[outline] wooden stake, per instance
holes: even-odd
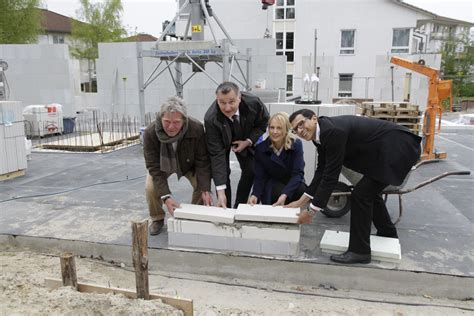
[[[150,299],[149,290],[148,265],[148,222],[149,221],[145,220],[141,222],[132,222],[132,251],[133,263],[135,270],[137,294],[137,298],[142,298],[148,300]]]
[[[61,266],[62,282],[63,286],[71,286],[75,288],[77,290],[78,287],[77,282],[76,270],[75,261],[74,255],[71,253],[65,253],[61,255],[60,260]]]

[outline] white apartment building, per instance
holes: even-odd
[[[325,102],[332,102],[340,98],[387,100],[394,99],[399,101],[411,97],[410,101],[423,105],[426,99],[426,78],[396,66],[392,69],[389,60],[394,55],[412,60],[425,59],[428,66],[440,69],[441,61],[440,50],[443,42],[452,34],[458,37],[468,34],[473,23],[442,17],[399,0],[276,0],[275,4],[266,11],[261,9],[260,1],[250,0],[242,0],[238,2],[222,0],[214,0],[210,3],[230,34],[236,38],[262,38],[266,28],[276,41],[276,55],[286,55],[287,95],[301,95],[303,77],[307,73],[320,72],[319,99]],[[392,71],[394,84],[392,89]]]

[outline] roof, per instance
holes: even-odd
[[[65,16],[49,10],[45,9],[41,9],[41,25],[45,32],[51,32],[66,33],[70,34],[72,31],[72,25],[71,18]]]
[[[46,33],[63,33],[72,34],[72,21],[75,20],[71,18],[46,9],[41,9],[41,26]]]
[[[428,20],[434,20],[438,22],[443,22],[448,24],[459,25],[474,26],[474,23],[450,18],[441,16],[413,5],[403,2],[403,0],[392,0],[394,3],[408,8],[415,11],[422,13],[428,16],[430,18],[426,19],[421,19],[425,21]]]
[[[140,34],[135,35],[125,38],[124,41],[129,42],[154,42],[158,40],[158,38],[157,38],[152,35],[144,33],[140,33]]]

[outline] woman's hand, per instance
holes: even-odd
[[[286,205],[283,206],[286,208],[301,208],[305,206],[310,200],[310,199],[307,195],[303,194],[300,198],[299,200],[292,202]]]
[[[284,206],[285,204],[286,198],[287,200],[287,195],[285,194],[281,194],[277,201],[271,206]]]
[[[252,194],[248,200],[247,204],[250,204],[252,206],[258,203],[258,198],[255,196],[253,195]]]

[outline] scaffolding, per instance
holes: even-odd
[[[151,50],[143,50],[141,43],[137,44],[139,92],[139,101],[142,124],[145,120],[144,92],[149,85],[164,73],[168,71],[176,90],[176,95],[183,97],[183,87],[198,73],[202,73],[216,85],[224,81],[235,81],[245,92],[251,89],[251,49],[247,49],[245,54],[241,54],[217,16],[212,10],[209,4],[209,0],[186,0],[179,9],[175,17],[166,27]],[[176,35],[171,33],[172,28],[176,28],[176,21],[188,11],[184,36],[176,36],[177,41],[166,41],[166,37],[170,35]],[[144,57],[156,58],[160,60],[146,80],[144,79],[143,62]],[[222,79],[215,78],[205,70],[205,65],[210,62],[214,63],[222,69]],[[192,72],[188,78],[183,78],[181,67],[183,63],[192,65]],[[218,42],[215,30],[211,23],[212,18],[226,38]],[[212,35],[212,40],[205,40],[203,27],[207,24]],[[235,67],[239,71],[241,78],[237,78]],[[170,67],[174,66],[174,74]],[[242,65],[245,61],[245,71]],[[191,36],[188,35],[191,30]]]

